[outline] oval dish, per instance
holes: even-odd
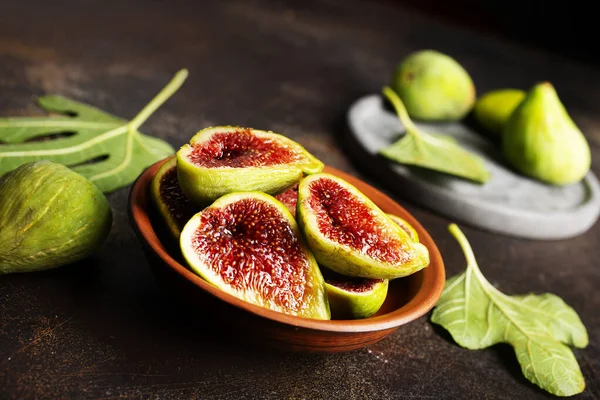
[[[354,320],[314,320],[284,314],[248,303],[216,288],[188,269],[178,252],[177,246],[168,245],[168,236],[161,232],[162,228],[156,215],[149,194],[150,183],[165,159],[156,163],[143,172],[132,186],[129,198],[129,214],[131,222],[157,280],[198,307],[199,312],[208,313],[220,323],[230,324],[254,341],[273,347],[294,351],[335,352],[352,350],[373,344],[394,332],[399,327],[424,315],[431,310],[441,295],[445,282],[444,265],[438,249],[428,233],[406,210],[387,196],[364,182],[341,171],[326,166],[324,171],[338,176],[348,181],[368,196],[385,212],[397,215],[410,223],[417,231],[421,242],[430,250],[430,266],[412,275],[391,281],[386,300],[378,313],[368,319]]]

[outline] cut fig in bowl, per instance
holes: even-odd
[[[179,181],[184,192],[191,200],[200,205],[207,205],[227,193],[245,191],[260,191],[272,195],[280,194],[294,185],[305,175],[320,172],[324,167],[323,163],[312,155],[298,143],[280,134],[243,127],[219,126],[204,129],[193,136],[189,143],[181,147],[177,153]]]
[[[162,165],[153,179],[151,187],[151,197],[159,213],[172,236],[178,240],[182,229],[190,218],[201,209],[191,202],[183,192],[179,185],[177,175],[177,158],[173,155]]]
[[[296,211],[298,196],[298,190],[299,184],[296,184],[291,188],[280,194],[275,196],[275,198],[284,204],[290,212],[295,219],[296,215]]]
[[[430,263],[428,267],[400,279],[389,280],[387,296],[379,311],[370,317],[359,319],[318,319],[301,317],[280,312],[245,301],[222,290],[208,282],[191,269],[181,255],[180,248],[170,249],[168,243],[170,237],[162,225],[161,217],[155,213],[151,198],[151,182],[166,159],[145,170],[132,186],[129,197],[129,215],[132,227],[137,236],[158,284],[171,292],[181,302],[167,303],[166,307],[179,307],[184,304],[190,319],[202,321],[206,329],[223,329],[228,332],[240,332],[239,340],[248,340],[251,344],[291,351],[316,352],[342,352],[366,347],[390,335],[400,327],[421,317],[431,310],[441,295],[445,281],[443,261],[436,245],[427,231],[404,208],[382,192],[355,177],[328,166],[322,171],[339,177],[355,186],[385,212],[398,216],[409,222],[418,233],[420,242],[429,249]],[[226,348],[230,343],[224,339],[222,345]],[[167,235],[161,240],[163,229]],[[396,336],[397,340],[402,341],[402,336]]]
[[[223,196],[192,218],[184,227],[180,240],[182,253],[191,268],[208,282],[227,293],[253,304],[286,314],[316,319],[330,319],[330,312],[322,274],[312,254],[305,244],[295,220],[283,204],[270,195],[260,192],[235,192]]]
[[[419,242],[419,237],[417,232],[407,221],[402,218],[392,214],[388,214],[388,218],[389,217],[401,227],[410,237],[414,242]]]
[[[319,264],[343,275],[366,278],[385,279],[393,279],[408,276],[428,266],[430,261],[428,249],[423,244],[413,241],[407,232],[395,222],[364,194],[344,179],[325,173],[317,173],[304,178],[299,184],[298,220],[308,243]]]
[[[369,318],[378,312],[386,299],[389,283],[388,279],[374,279],[349,277],[338,274],[326,268],[322,268],[331,312],[332,319],[339,320],[348,320]]]

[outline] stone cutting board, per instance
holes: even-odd
[[[564,239],[574,237],[587,231],[597,220],[600,212],[600,187],[594,174],[590,171],[581,182],[563,187],[554,187],[523,176],[511,170],[503,163],[501,155],[495,145],[461,123],[437,124],[416,123],[425,132],[436,132],[451,135],[464,146],[483,157],[493,177],[485,184],[481,185],[448,175],[420,168],[393,163],[377,155],[378,150],[398,140],[404,132],[403,126],[395,114],[385,108],[381,96],[375,94],[363,97],[354,102],[346,114],[350,134],[341,141],[347,147],[357,166],[380,182],[396,194],[455,220],[494,232],[517,237],[542,240]]]

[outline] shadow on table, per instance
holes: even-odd
[[[15,314],[28,323],[25,331],[17,331],[17,325],[3,324],[6,329],[13,329],[25,338],[36,337],[37,330],[56,327],[55,321],[69,321],[54,332],[57,342],[51,346],[67,347],[77,353],[102,354],[109,349],[116,350],[123,361],[137,365],[141,362],[153,363],[158,359],[169,359],[175,357],[208,357],[215,360],[221,357],[230,357],[242,354],[247,358],[263,357],[267,354],[277,355],[278,351],[267,347],[250,346],[245,340],[244,331],[233,331],[229,326],[219,323],[211,314],[211,310],[187,303],[176,294],[162,288],[148,269],[147,263],[140,261],[138,249],[125,250],[119,249],[119,257],[135,261],[126,272],[120,265],[109,265],[98,257],[94,257],[55,269],[44,271],[0,276],[0,287],[4,281],[9,291],[20,291],[19,296],[8,292],[11,302],[10,315],[1,313],[9,320]],[[110,244],[102,251],[113,252]],[[24,360],[33,355],[23,354]],[[38,341],[39,345],[47,346]]]

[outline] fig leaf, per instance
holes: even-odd
[[[162,140],[142,134],[138,129],[154,111],[178,90],[187,77],[188,71],[183,69],[177,73],[169,84],[131,121],[121,119],[96,108],[61,96],[51,95],[38,98],[39,105],[48,112],[61,114],[38,117],[0,118],[0,176],[28,162],[43,160],[48,160],[65,165],[87,178],[98,186],[104,193],[108,193],[132,183],[146,167],[174,153],[173,147]]]
[[[458,241],[466,257],[467,266],[464,272],[448,280],[442,295],[433,312],[431,321],[445,328],[459,345],[472,350],[481,349],[500,343],[508,343],[513,347],[524,376],[533,383],[556,396],[570,396],[582,392],[585,387],[585,382],[575,356],[567,345],[583,348],[588,345],[588,334],[577,313],[560,298],[552,294],[509,296],[502,293],[486,280],[478,266],[473,252],[468,241],[457,225],[451,224],[448,229]]]
[[[406,134],[396,142],[380,150],[380,154],[390,160],[403,164],[413,165],[453,175],[479,183],[486,183],[491,176],[482,159],[476,155],[466,150],[448,136],[426,133],[419,130],[411,120],[401,100],[393,90],[387,87],[382,91],[393,105],[401,121],[406,129]]]

